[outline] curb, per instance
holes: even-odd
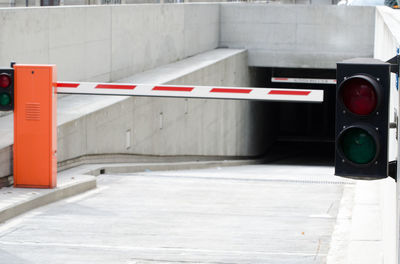
[[[95,176],[107,173],[129,173],[142,172],[148,170],[156,171],[169,170],[175,170],[196,169],[209,168],[219,166],[234,166],[255,164],[259,163],[259,160],[224,160],[220,161],[203,161],[181,162],[145,163],[128,163],[90,164],[78,166],[58,173],[58,187],[53,189],[33,189],[8,187],[0,189],[0,224],[10,219],[37,208],[67,198],[80,194],[95,188],[97,185]]]
[[[257,164],[261,162],[258,160],[225,160],[221,161],[205,161],[183,162],[156,163],[150,163],[128,164],[105,164],[99,165],[95,168],[92,168],[84,173],[87,174],[96,176],[102,174],[125,173],[132,173],[141,172],[149,170],[154,171],[182,170],[195,169],[202,169],[216,167],[236,166]]]
[[[70,197],[84,192],[92,189],[96,188],[96,178],[92,176],[86,176],[85,174],[85,179],[78,182],[68,183],[54,189],[23,189],[22,192],[15,192],[15,188],[12,187],[8,188],[4,188],[9,197],[12,201],[15,200],[11,204],[4,206],[0,206],[0,223],[22,214],[36,208]]]

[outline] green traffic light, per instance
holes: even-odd
[[[7,93],[0,93],[0,106],[6,106],[10,104],[11,102],[11,96]]]
[[[340,142],[343,153],[346,158],[351,161],[358,164],[367,164],[373,160],[376,154],[376,146],[375,141],[371,135],[365,130],[360,128],[351,128],[346,130],[342,136]]]

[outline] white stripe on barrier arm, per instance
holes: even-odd
[[[135,96],[175,97],[194,98],[234,99],[251,100],[272,101],[301,102],[318,103],[323,102],[323,90],[297,89],[271,88],[237,87],[192,86],[168,85],[138,84],[98,83],[83,82],[57,82],[57,93],[62,94],[81,94],[102,95]]]
[[[335,85],[336,83],[336,79],[328,79],[310,78],[297,78],[279,77],[271,77],[271,82],[282,83],[299,83],[318,84],[331,84]]]

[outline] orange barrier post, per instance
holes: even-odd
[[[56,67],[53,65],[14,65],[15,72],[14,127],[14,187],[37,188],[56,188],[57,169],[56,146],[57,142],[56,127]]]

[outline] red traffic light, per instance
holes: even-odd
[[[9,75],[5,74],[0,74],[0,88],[5,88],[9,87],[11,83],[11,79]]]
[[[378,84],[374,79],[366,76],[355,76],[344,81],[340,86],[340,91],[341,99],[346,108],[351,112],[358,115],[368,115],[376,109],[378,102],[377,88]]]

